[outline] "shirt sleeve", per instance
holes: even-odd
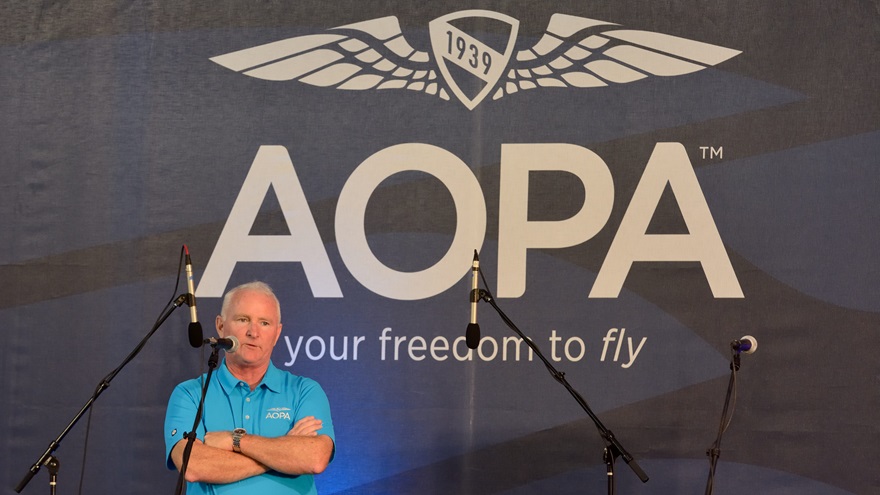
[[[175,471],[176,467],[171,458],[171,452],[174,447],[193,426],[200,398],[200,389],[198,385],[198,380],[191,380],[178,385],[171,394],[166,411],[164,436],[166,449],[166,465],[170,469]],[[203,439],[205,432],[202,420],[197,430],[197,438]]]
[[[320,435],[328,435],[333,442],[334,447],[331,456],[331,462],[335,456],[336,446],[335,433],[331,415],[329,401],[326,394],[320,385],[314,380],[307,378],[303,378],[300,390],[298,403],[296,404],[295,413],[296,421],[308,416],[313,416],[322,421],[322,428],[317,433]]]

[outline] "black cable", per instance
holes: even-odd
[[[611,477],[614,459],[620,455],[644,484],[649,478],[640,467],[631,454],[627,452],[621,444],[594,413],[581,394],[572,387],[565,377],[565,373],[557,370],[543,354],[531,338],[527,337],[500,308],[490,290],[482,270],[478,270],[481,276],[486,290],[479,290],[479,297],[491,305],[507,326],[525,342],[538,356],[554,379],[564,387],[590,418],[593,422],[606,445],[603,457],[606,461],[609,477],[609,494],[614,492],[613,478]]]
[[[93,399],[96,399],[99,394],[108,386],[110,381],[141,351],[150,336],[142,340],[121,364],[102,379],[93,393]],[[162,310],[153,327],[155,332],[161,321],[168,317],[166,313],[170,314],[176,306],[171,307],[177,297],[183,265],[185,248],[182,245],[180,255],[178,271],[176,279],[176,283],[171,298]],[[80,477],[78,490],[77,494],[82,495],[82,491],[84,479],[88,445],[92,415],[94,408],[94,404],[89,410],[86,426]]]
[[[83,457],[81,467],[81,473],[77,493],[81,495],[84,481],[85,469],[88,446],[89,435],[91,423],[92,415],[93,408],[90,408],[87,420],[85,437],[83,447]]]
[[[566,373],[556,370],[545,357],[538,347],[531,338],[525,336],[507,315],[498,307],[493,294],[490,289],[482,269],[478,271],[486,289],[481,296],[485,296],[484,300],[488,302],[494,307],[504,323],[510,328],[534,351],[553,377],[555,380],[562,382]],[[580,403],[582,400],[585,406],[586,404],[582,397],[575,397]]]

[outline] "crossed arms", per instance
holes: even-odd
[[[232,448],[232,431],[219,431],[207,432],[203,441],[196,439],[193,445],[185,479],[190,482],[202,482],[216,484],[225,484],[262,474],[270,470],[292,475],[309,474],[320,474],[328,466],[333,450],[333,442],[329,436],[316,433],[322,428],[322,421],[314,417],[310,416],[297,421],[286,435],[273,438],[250,434],[243,435],[240,442],[241,453],[234,452]],[[179,472],[182,463],[186,438],[177,442],[171,452],[172,460]]]

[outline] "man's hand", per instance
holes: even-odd
[[[232,431],[212,431],[206,433],[204,437],[204,442],[207,446],[231,452],[233,451],[232,438]]]
[[[322,421],[312,416],[308,416],[297,421],[291,430],[285,435],[292,436],[317,436],[317,432],[322,428]]]

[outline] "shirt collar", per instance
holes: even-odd
[[[262,387],[274,392],[280,392],[282,388],[283,372],[274,366],[270,360],[269,366],[261,382],[258,384],[258,388]],[[227,394],[235,388],[240,383],[244,383],[243,381],[235,377],[229,370],[226,364],[225,356],[223,361],[217,371],[218,381]]]

